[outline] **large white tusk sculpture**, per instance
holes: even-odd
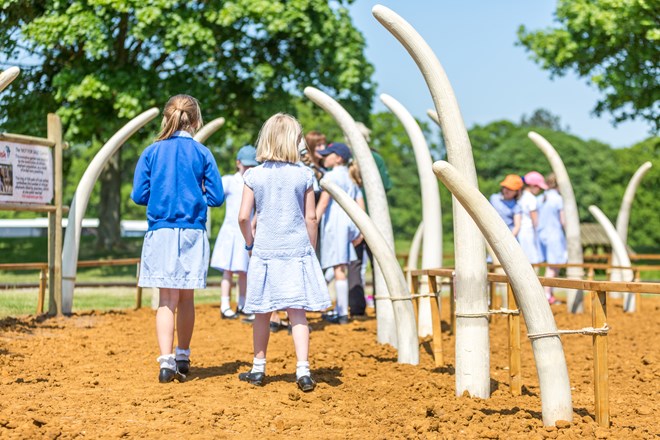
[[[75,283],[80,242],[82,223],[94,185],[108,161],[123,144],[137,131],[157,116],[160,111],[156,108],[151,108],[131,120],[111,137],[95,156],[88,166],[78,185],[71,204],[68,217],[68,225],[65,232],[62,257],[62,312],[69,315],[72,311],[73,295]]]
[[[473,318],[465,315],[482,315],[488,310],[486,277],[487,273],[485,247],[483,238],[473,220],[459,204],[453,202],[453,210],[456,280],[456,395],[462,395],[466,390],[473,396],[484,398],[490,397],[489,346],[488,319],[484,316]],[[391,10],[381,5],[375,5],[371,11],[377,20],[400,41],[412,57],[422,73],[429,88],[438,114],[449,160],[465,177],[467,184],[474,188],[478,188],[477,177],[469,138],[452,88],[441,64],[429,46],[411,25]]]
[[[394,251],[394,239],[387,200],[380,174],[367,142],[351,116],[339,103],[323,92],[313,87],[306,87],[303,94],[333,117],[343,131],[349,142],[355,159],[360,169],[364,187],[366,193],[370,215],[382,235],[385,239],[385,243]],[[375,280],[375,296],[377,315],[377,339],[379,343],[392,345],[397,348],[397,334],[391,301],[387,299],[388,294],[382,270],[376,263],[374,268]]]
[[[212,135],[217,131],[225,124],[225,120],[222,116],[218,118],[214,119],[206,124],[195,134],[194,139],[199,142],[203,143]]]
[[[203,143],[212,135],[217,131],[225,124],[225,120],[222,116],[211,121],[206,124],[195,134],[194,139],[199,142]],[[206,227],[207,233],[210,238],[212,223],[211,225],[211,221],[210,208],[207,208],[207,216]]]
[[[0,73],[0,92],[2,92],[7,86],[13,82],[20,73],[20,68],[13,66],[5,70]]]
[[[631,178],[624,194],[616,221],[616,229],[624,244],[627,244],[628,228],[632,204],[634,200],[637,189],[639,186],[644,175],[652,168],[652,162],[646,162],[641,165]]]
[[[438,117],[438,115],[436,111],[432,109],[427,109],[427,114],[439,127],[440,125],[440,121]]]
[[[583,252],[581,242],[579,213],[572,185],[565,166],[560,156],[552,145],[542,136],[535,132],[531,131],[527,135],[539,149],[543,152],[551,166],[557,180],[557,184],[563,200],[565,219],[566,223],[565,227],[568,257],[567,259],[569,264],[583,264]],[[570,313],[583,313],[583,291],[567,290],[566,294],[567,304],[567,308]],[[585,271],[580,267],[569,267],[567,270],[567,278],[582,279]]]
[[[380,99],[401,122],[411,142],[416,160],[421,189],[422,215],[424,225],[422,251],[422,269],[442,268],[443,247],[440,196],[437,179],[433,173],[431,155],[423,133],[416,120],[402,104],[388,94],[381,94]],[[420,338],[432,334],[431,305],[429,298],[424,297],[420,302],[418,322],[419,327],[418,331]],[[428,291],[424,286],[422,291]]]
[[[522,312],[530,337],[540,386],[543,424],[554,425],[557,420],[571,421],[573,416],[570,383],[562,343],[558,335],[555,321],[543,289],[532,267],[528,262],[523,251],[506,225],[485,197],[464,178],[456,168],[444,161],[438,161],[433,164],[434,172],[472,217],[498,257],[508,277],[513,289],[515,298]]]
[[[414,312],[409,291],[407,287],[405,278],[397,261],[393,248],[388,245],[387,241],[381,233],[373,220],[339,186],[327,180],[322,180],[320,184],[346,212],[361,231],[374,256],[382,270],[391,298],[386,300],[392,303],[395,318],[398,344],[398,362],[415,365],[419,364],[419,347]]]
[[[414,235],[411,243],[407,260],[406,265],[408,271],[413,270],[418,268],[417,266],[418,262],[423,239],[424,223],[422,220],[418,226]],[[411,285],[411,277],[407,276],[406,278],[409,286]]]
[[[652,162],[644,162],[638,169],[631,178],[625,191],[617,217],[616,224],[616,230],[627,250],[627,241],[629,220],[633,201],[635,197],[636,191],[640,184],[642,179],[652,166]],[[623,280],[623,275],[619,269],[613,269],[610,273],[610,281],[616,281]],[[619,261],[617,254],[613,252],[612,264],[615,266],[621,266],[621,261]]]
[[[597,206],[592,205],[588,208],[593,217],[598,221],[605,231],[611,243],[613,253],[620,266],[627,267],[631,267],[631,263],[624,243],[611,222]],[[635,312],[636,307],[635,300],[635,296],[627,291],[624,295],[624,304],[623,306],[624,312]],[[623,269],[619,271],[621,279],[615,281],[622,281],[626,282],[633,281],[634,275],[631,269]]]

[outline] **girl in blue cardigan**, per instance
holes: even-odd
[[[221,177],[211,151],[191,137],[203,124],[198,100],[188,95],[177,95],[169,99],[165,107],[160,133],[155,143],[146,148],[140,157],[136,167],[131,198],[137,204],[147,206],[148,230],[143,241],[139,286],[160,288],[159,306],[156,315],[156,324],[160,355],[158,359],[160,366],[159,381],[164,384],[175,379],[184,380],[189,370],[190,343],[192,336],[195,318],[193,289],[206,287],[206,279],[209,262],[209,243],[206,231],[207,206],[218,207],[225,201]],[[172,354],[175,311],[178,345]]]

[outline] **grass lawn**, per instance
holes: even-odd
[[[75,292],[73,308],[74,313],[93,310],[117,310],[135,308],[135,301],[136,289],[123,287],[104,287],[102,288],[76,288]],[[0,291],[0,317],[35,314],[38,300],[38,289],[17,289],[13,290]],[[215,303],[219,304],[219,286],[195,291],[195,300],[197,304]],[[143,289],[142,307],[150,307],[151,301],[152,289]],[[45,309],[49,306],[46,302]]]

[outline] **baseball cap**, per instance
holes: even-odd
[[[243,165],[247,167],[257,166],[258,163],[256,159],[256,148],[251,145],[245,145],[239,149],[236,159]]]
[[[517,175],[513,174],[508,174],[504,179],[499,185],[508,189],[516,191],[521,189],[523,185],[523,181],[521,177]]]
[[[543,190],[547,190],[548,186],[543,176],[539,172],[535,171],[531,171],[526,174],[523,178],[525,184],[529,186],[537,186]]]
[[[332,143],[324,149],[316,152],[322,156],[327,156],[333,153],[343,158],[346,163],[353,157],[349,148],[346,144],[337,142],[338,143]]]

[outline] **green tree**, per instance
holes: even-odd
[[[0,98],[0,114],[8,115],[2,123],[8,131],[36,134],[43,133],[45,112],[56,111],[63,119],[66,140],[74,146],[67,154],[71,177],[83,173],[79,169],[109,137],[127,121],[149,107],[162,105],[172,94],[185,93],[198,97],[205,117],[223,116],[228,120],[221,139],[252,139],[262,121],[271,114],[282,110],[295,111],[295,102],[305,85],[314,85],[335,96],[357,117],[368,118],[373,92],[372,67],[364,56],[365,40],[352,24],[346,7],[353,0],[256,0],[179,2],[172,0],[145,2],[134,0],[94,0],[74,2],[7,0],[0,12],[0,56],[10,65],[27,58],[19,83]],[[126,197],[130,179],[138,153],[149,141],[152,130],[141,134],[107,168],[101,178],[101,190],[89,210],[101,217],[100,244],[108,248],[118,243],[121,207],[127,208]],[[78,181],[68,178],[67,185],[75,185]]]
[[[558,27],[539,31],[530,31],[523,26],[518,30],[519,43],[533,53],[533,59],[553,75],[562,75],[573,71],[596,86],[605,95],[598,102],[594,110],[598,116],[607,111],[613,115],[615,123],[638,118],[648,121],[653,131],[657,133],[660,128],[660,65],[660,10],[657,2],[645,0],[559,0],[556,12]]]

